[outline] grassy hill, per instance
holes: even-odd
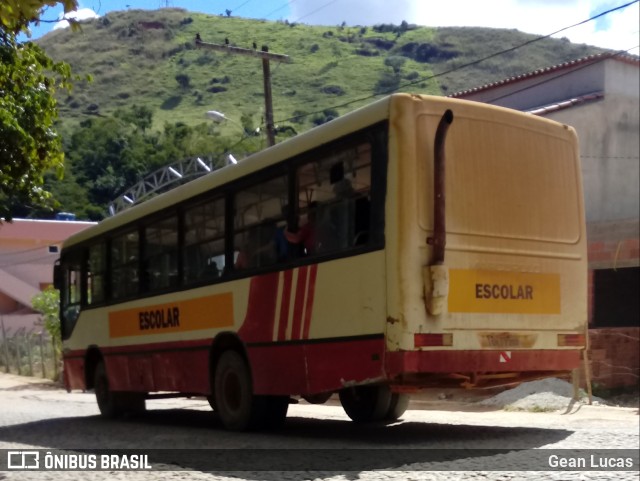
[[[254,41],[259,47],[267,44],[271,52],[290,55],[291,64],[271,64],[275,123],[296,116],[304,116],[288,122],[300,133],[329,116],[344,113],[373,100],[373,95],[410,83],[400,91],[443,95],[601,51],[594,47],[572,44],[566,39],[546,39],[515,51],[436,78],[431,76],[536,38],[518,31],[477,28],[436,28],[384,25],[373,27],[317,26],[206,15],[178,9],[163,9],[154,11],[131,10],[109,13],[98,19],[82,22],[82,32],[72,32],[68,29],[53,31],[38,41],[52,58],[70,63],[74,73],[93,76],[93,82],[78,82],[71,95],[60,99],[62,123],[72,126],[88,116],[107,115],[119,108],[135,105],[148,107],[154,111],[154,127],[159,128],[166,122],[182,122],[192,125],[203,122],[205,111],[215,109],[237,121],[250,120],[257,126],[261,124],[264,109],[261,62],[257,59],[195,48],[194,37],[199,32],[204,42],[223,43],[227,37],[232,45],[250,49]],[[230,136],[240,126],[229,123],[223,127]]]

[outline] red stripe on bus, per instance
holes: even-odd
[[[293,340],[300,339],[301,326],[306,295],[306,288],[308,273],[308,266],[299,267],[293,315],[293,322],[291,338]]]
[[[263,342],[272,341],[276,312],[277,297],[279,277],[278,272],[252,277],[250,283],[247,311],[243,324],[238,330],[238,334],[243,341],[248,342]]]
[[[315,264],[310,267],[310,271],[308,284],[307,291],[307,299],[304,317],[303,329],[303,333],[302,338],[307,340],[309,337],[310,324],[313,307],[315,291],[318,266]]]
[[[385,345],[384,339],[382,335],[374,339],[354,338],[323,342],[291,343],[254,346],[248,346],[247,352],[251,366],[254,392],[259,395],[276,395],[309,394],[339,390],[346,384],[367,381],[384,380],[384,367],[382,362]]]
[[[286,339],[286,333],[288,322],[291,291],[293,270],[288,270],[283,272],[284,278],[282,293],[278,334],[278,340],[282,341]]]

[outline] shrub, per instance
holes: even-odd
[[[211,93],[218,93],[227,91],[227,88],[220,86],[214,86],[207,89],[207,91]]]
[[[375,50],[371,50],[367,48],[359,48],[354,50],[354,53],[358,55],[370,57],[375,56],[379,56],[379,51]]]
[[[175,79],[181,88],[186,89],[188,89],[190,85],[190,77],[186,74],[180,73],[182,74],[176,74]]]
[[[321,91],[326,94],[340,96],[345,94],[345,92],[343,88],[339,86],[335,85],[329,85],[322,87]]]

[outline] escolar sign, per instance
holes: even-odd
[[[213,295],[168,303],[147,306],[111,312],[109,316],[109,334],[111,338],[115,338],[154,334],[160,334],[189,331],[233,326],[234,322],[233,305],[233,297],[231,293],[223,293]]]
[[[534,314],[559,314],[561,307],[560,278],[559,274],[539,273],[528,273],[501,271],[451,269],[449,273],[450,280],[448,306],[449,312],[475,313],[511,313]]]

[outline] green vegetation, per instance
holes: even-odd
[[[101,18],[83,22],[81,31],[55,30],[38,41],[50,57],[68,63],[76,73],[93,76],[94,82],[77,82],[71,94],[60,94],[60,131],[64,139],[66,178],[61,182],[50,176],[45,180],[64,210],[76,212],[80,218],[100,219],[105,213],[107,203],[157,167],[194,155],[221,155],[230,148],[237,157],[264,147],[264,137],[255,135],[256,127],[264,131],[264,109],[261,61],[254,59],[196,48],[194,40],[198,32],[204,42],[223,44],[226,37],[233,46],[252,48],[252,44],[267,45],[272,52],[290,55],[292,63],[272,64],[272,91],[278,142],[373,101],[377,96],[396,91],[443,95],[601,51],[588,46],[572,44],[565,40],[546,39],[510,53],[455,71],[460,66],[536,37],[516,31],[475,28],[429,28],[406,24],[371,26],[313,26],[199,14],[172,8],[152,11],[133,10],[109,13]],[[215,125],[204,119],[205,110],[222,111],[231,121]],[[45,215],[43,210],[29,215]]]
[[[59,303],[59,291],[52,286],[48,286],[45,290],[41,291],[32,298],[32,307],[42,315],[43,325],[51,338],[56,354],[59,359],[61,352],[61,325],[59,315],[60,304]]]
[[[572,44],[565,40],[546,39],[509,54],[430,80],[433,75],[535,38],[517,31],[479,28],[431,28],[408,25],[380,25],[372,28],[341,26],[312,26],[201,14],[173,8],[150,11],[135,10],[111,12],[100,18],[82,22],[82,31],[76,34],[68,29],[53,31],[39,41],[51,57],[70,63],[74,72],[93,75],[94,82],[77,85],[72,96],[61,98],[64,123],[76,123],[90,115],[107,115],[134,102],[154,112],[154,128],[158,130],[167,122],[181,121],[193,126],[203,120],[205,110],[214,109],[237,121],[246,113],[262,118],[263,92],[260,60],[195,48],[196,33],[206,42],[222,44],[227,37],[231,45],[251,49],[253,44],[268,45],[270,51],[290,55],[291,64],[271,64],[275,121],[293,117],[295,111],[320,112],[328,108],[335,108],[341,114],[370,102],[372,94],[400,86],[402,91],[440,95],[476,86],[596,52],[595,48]],[[237,127],[230,123],[221,128],[225,135],[238,135]],[[314,125],[312,114],[301,121],[306,130]],[[360,98],[366,99],[343,107],[334,107]]]
[[[57,103],[54,95],[58,89],[70,89],[71,72],[68,65],[61,61],[56,62],[49,58],[41,47],[30,42],[22,43],[16,40],[19,33],[28,33],[28,24],[38,19],[42,9],[47,5],[52,6],[62,2],[66,14],[77,8],[76,0],[34,0],[27,2],[16,0],[7,0],[0,3],[0,186],[0,221],[12,219],[14,206],[19,205],[44,208],[53,206],[51,195],[43,187],[43,174],[51,169],[61,174],[63,165],[62,144],[53,127],[58,116]]]

